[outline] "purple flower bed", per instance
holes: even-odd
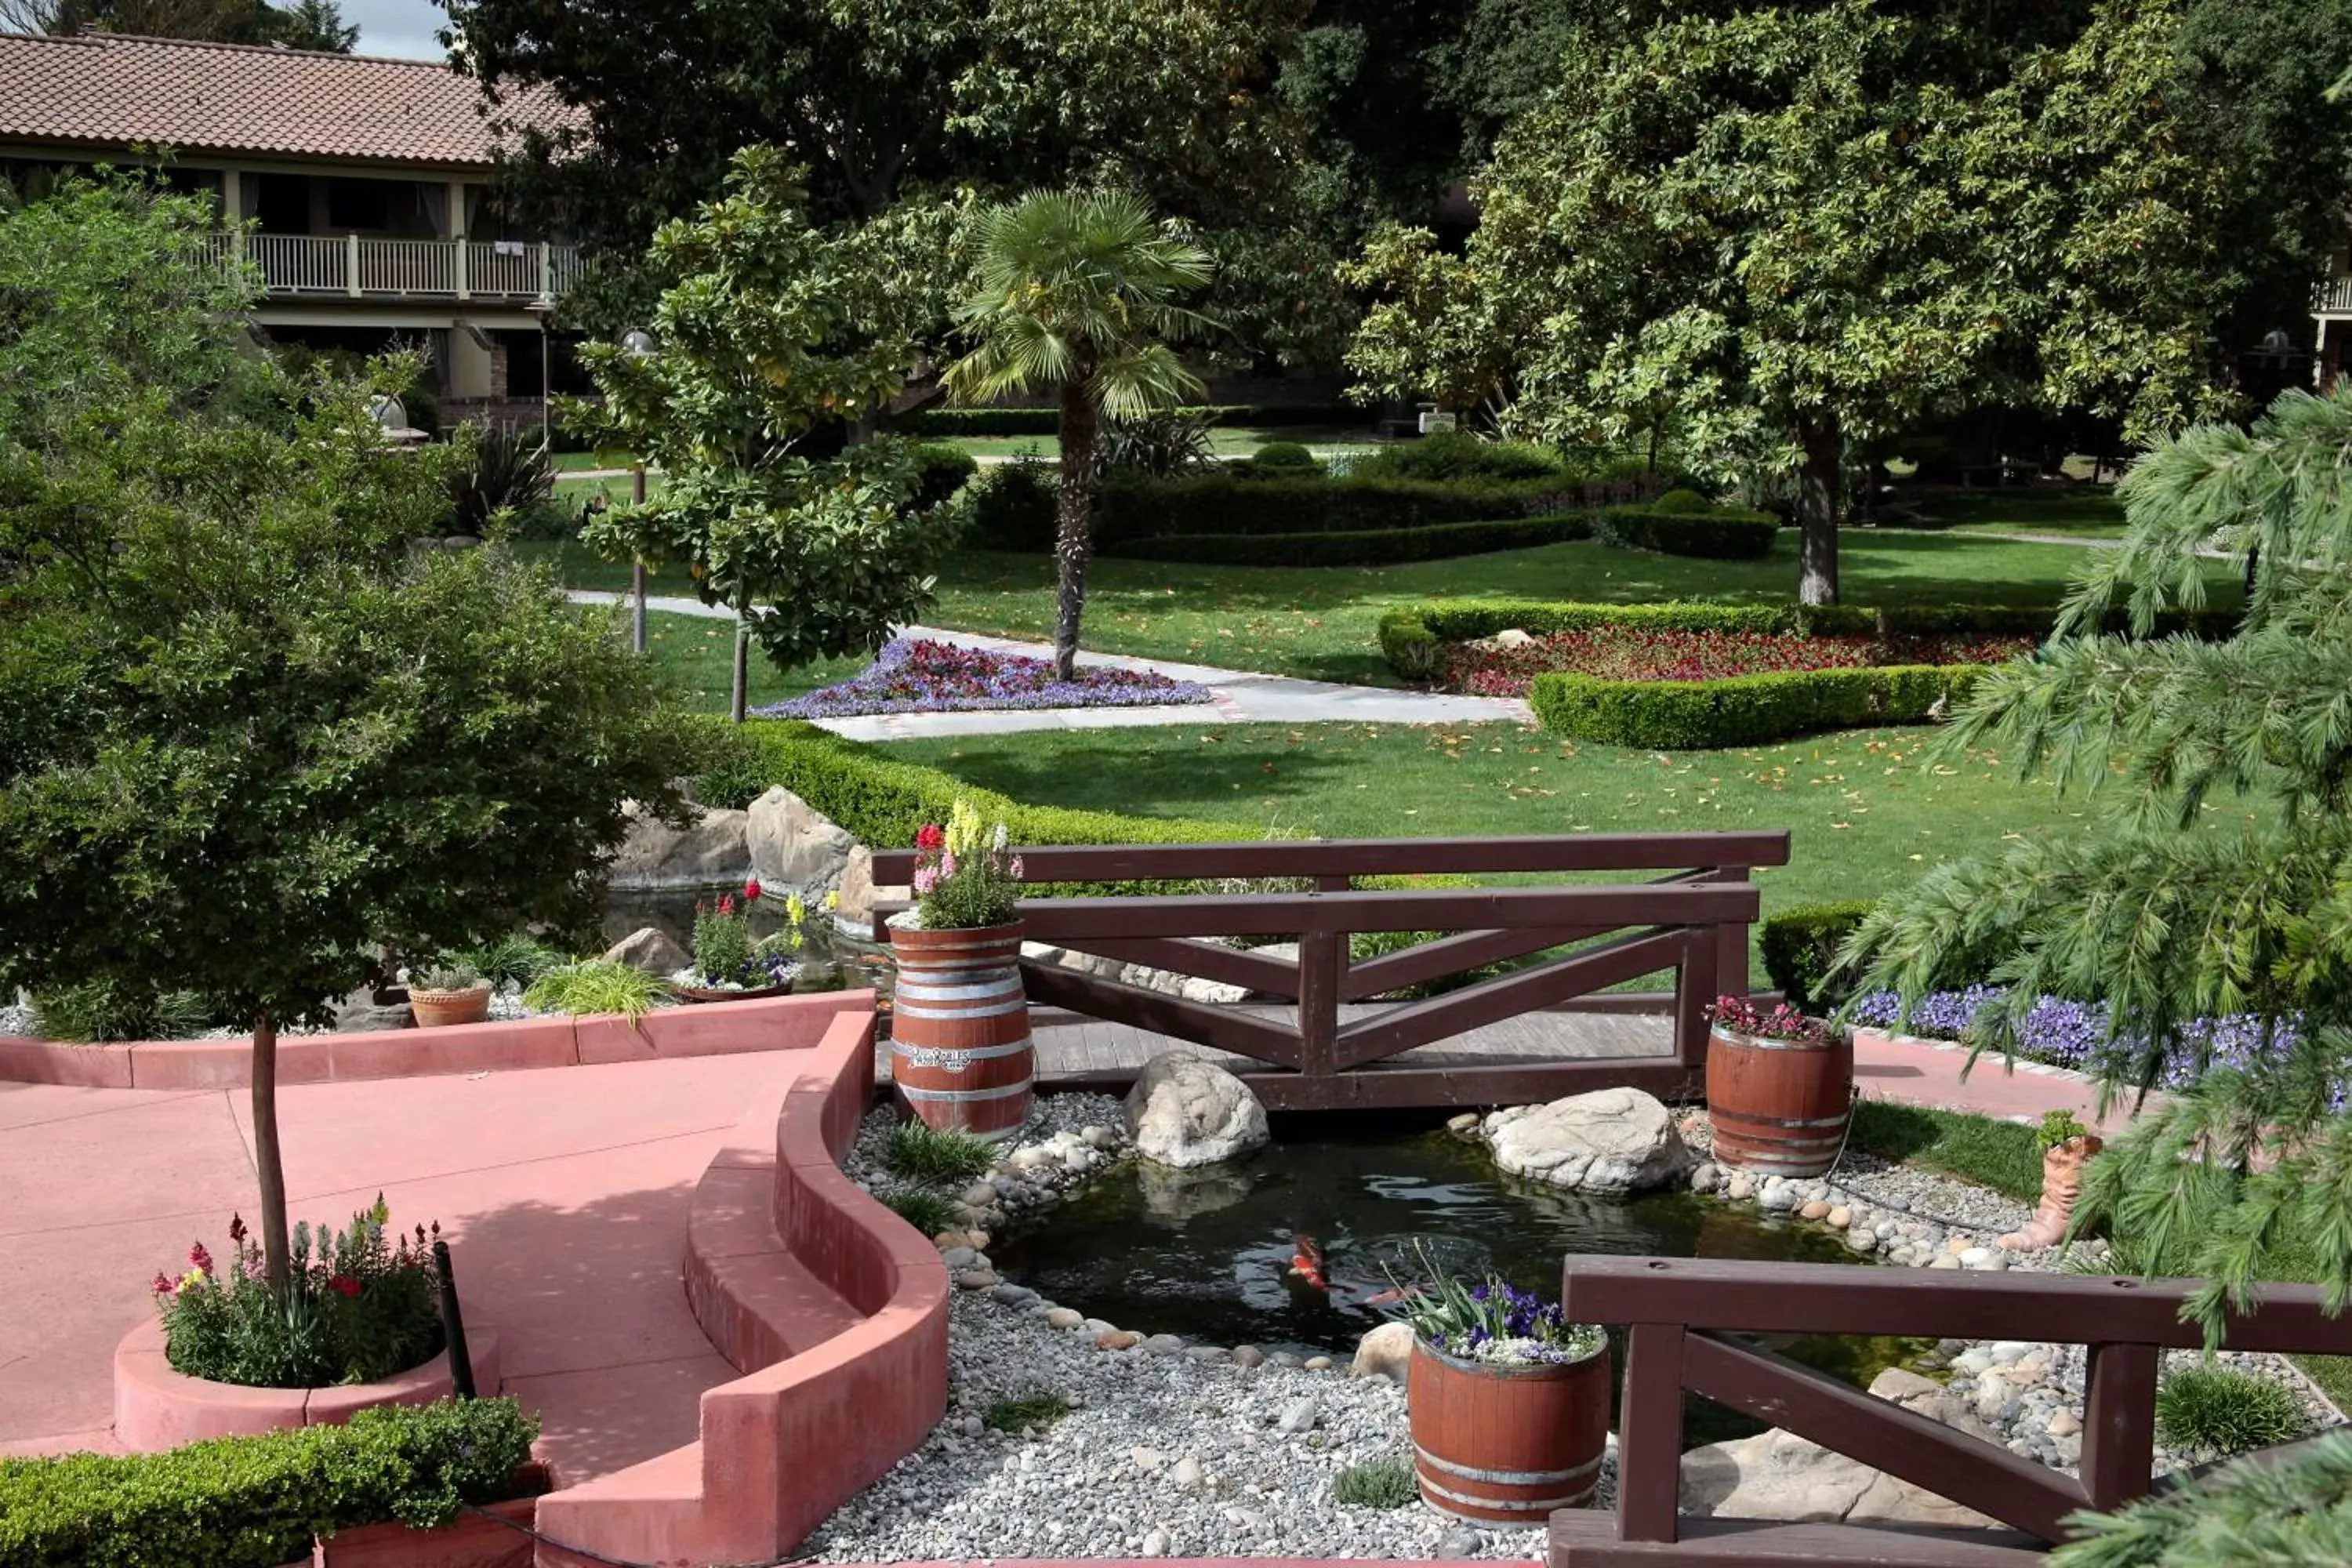
[[[898,638],[887,645],[871,666],[853,679],[753,710],[762,717],[816,719],[899,712],[933,712],[1204,703],[1212,700],[1208,689],[1154,672],[1107,668],[1081,668],[1071,681],[1057,680],[1050,660],[922,640]]]
[[[2035,1003],[2020,1029],[2019,1054],[2027,1059],[2095,1072],[2111,1057],[2128,1052],[2134,1042],[2108,1040],[2108,1010],[2105,1003],[2086,1004],[2045,994]],[[1957,992],[1936,992],[1922,997],[1906,1020],[1900,1016],[1897,994],[1887,990],[1866,994],[1857,1001],[1851,1016],[1853,1024],[1906,1031],[1923,1037],[1960,1041],[1979,1010],[2006,999],[2007,988],[1979,984]],[[2193,1021],[2182,1032],[2192,1044],[2210,1047],[2211,1066],[2239,1066],[2250,1061],[2264,1046],[2261,1021],[2250,1014]],[[2169,1063],[2160,1087],[2183,1088],[2204,1070],[2191,1060]],[[2268,1049],[2282,1052],[2294,1043],[2292,1028],[2282,1026],[2271,1037]]]

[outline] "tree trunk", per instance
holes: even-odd
[[[1799,436],[1805,458],[1801,470],[1798,510],[1801,527],[1800,602],[1810,606],[1839,603],[1838,534],[1843,447],[1842,432],[1834,416],[1800,426]]]
[[[267,1280],[273,1289],[283,1289],[290,1276],[290,1258],[285,1184],[279,1146],[275,1090],[277,1029],[273,1016],[266,1010],[257,1012],[254,1017],[251,1086],[255,1162],[260,1199],[260,1222]]]
[[[730,716],[733,722],[740,725],[746,721],[748,664],[748,626],[740,606],[733,626],[733,640]]]
[[[1060,461],[1057,516],[1058,603],[1054,657],[1058,679],[1074,679],[1091,543],[1092,514],[1097,479],[1095,458],[1098,419],[1083,375],[1062,384],[1059,423]]]

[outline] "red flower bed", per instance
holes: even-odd
[[[1449,689],[1483,696],[1524,697],[1536,675],[1561,670],[1615,679],[1705,680],[1757,673],[1896,665],[1994,664],[2032,651],[2037,639],[2020,636],[1877,636],[1699,632],[1612,627],[1551,635],[1511,648],[1451,644],[1444,655],[1443,675]]]

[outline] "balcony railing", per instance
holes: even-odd
[[[573,247],[531,242],[477,242],[250,234],[219,234],[207,240],[214,253],[226,258],[239,249],[257,268],[270,298],[416,299],[507,303],[552,302],[576,280],[583,264]]]
[[[2352,276],[2330,279],[2315,285],[2313,289],[2312,309],[2315,315],[2352,315]]]

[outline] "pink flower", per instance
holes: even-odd
[[[1024,876],[1024,861],[1021,857],[1015,856],[1011,861],[1009,867],[1009,874],[1017,880]]]
[[[934,868],[925,866],[917,868],[913,874],[911,886],[918,895],[927,895],[934,889],[938,881],[938,872]]]
[[[934,851],[942,847],[945,842],[943,829],[936,824],[926,824],[919,829],[916,837],[916,847],[920,850]]]
[[[735,903],[731,894],[722,894],[719,901],[719,913],[723,916],[732,916],[735,912]]]
[[[957,874],[957,858],[952,853],[942,854],[940,865],[940,872],[942,877],[950,878]]]
[[[155,1276],[152,1285],[152,1292],[159,1296],[175,1293],[176,1288],[174,1282],[159,1270]]]
[[[198,1273],[210,1274],[213,1269],[213,1259],[202,1243],[198,1241],[193,1245],[188,1255],[188,1261]]]
[[[743,890],[743,899],[747,904],[757,901],[762,895],[762,887],[756,875],[746,881]]]

